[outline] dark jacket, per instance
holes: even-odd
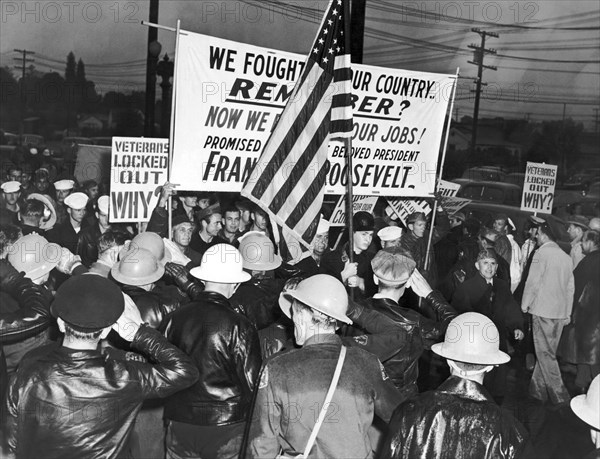
[[[435,265],[435,256],[434,245],[438,243],[447,233],[450,229],[449,221],[445,214],[438,214],[437,220],[438,226],[434,227],[432,237],[428,262],[428,266],[424,266],[427,253],[427,248],[429,235],[429,231],[426,231],[423,237],[419,238],[410,230],[405,231],[400,240],[400,247],[408,251],[416,263],[416,267],[424,276],[433,287],[437,282],[437,268]]]
[[[3,396],[7,387],[6,363],[2,349],[2,342],[16,342],[33,336],[47,328],[51,320],[49,309],[52,298],[47,289],[34,283],[29,279],[25,278],[23,274],[17,272],[7,260],[3,259],[0,263],[0,291],[12,298],[19,304],[20,309],[13,312],[6,312],[2,310],[0,314],[0,400],[3,400]]]
[[[94,223],[94,224],[85,228],[81,229],[78,235],[78,242],[76,254],[80,256],[83,264],[89,268],[93,262],[97,261],[98,257],[98,241],[102,234],[98,223]]]
[[[136,334],[132,343],[132,347],[146,354],[158,363],[152,365],[138,362],[123,362],[105,358],[98,350],[79,351],[53,344],[34,350],[24,358],[9,389],[7,435],[9,445],[18,458],[114,458],[124,449],[143,400],[147,398],[165,397],[192,384],[198,377],[198,373],[191,359],[155,331],[143,325]]]
[[[527,446],[527,433],[521,424],[509,413],[502,410],[493,400],[484,387],[476,382],[454,376],[451,376],[436,390],[423,393],[401,404],[394,413],[389,425],[389,432],[383,446],[380,459],[398,459],[402,458],[419,459],[453,458],[492,459],[521,457]]]
[[[56,225],[50,230],[47,233],[47,240],[50,242],[56,243],[66,248],[74,254],[77,254],[77,248],[79,239],[69,219],[66,219],[63,223]]]
[[[460,313],[469,312],[478,312],[491,319],[498,329],[501,350],[507,352],[509,336],[517,329],[524,331],[525,327],[524,318],[519,306],[512,295],[509,284],[500,279],[494,278],[493,284],[489,284],[478,272],[473,278],[467,280],[457,288],[451,305]]]
[[[301,348],[273,355],[266,363],[262,371],[253,413],[249,436],[248,457],[255,458],[276,457],[282,447],[284,454],[303,451],[324,401],[334,373],[341,347],[340,337],[333,335],[316,335],[308,339]],[[372,447],[369,436],[369,429],[376,415],[386,423],[402,397],[390,380],[380,362],[371,354],[355,347],[349,347],[329,409],[309,458],[363,458],[372,457]]]
[[[242,310],[244,314],[254,325],[259,330],[266,328],[276,322],[282,315],[278,302],[279,296],[283,289],[285,282],[283,279],[257,279],[253,278],[239,286],[234,295],[230,298],[230,302],[238,309]]]
[[[409,309],[406,315],[401,314],[398,305],[393,300],[385,298],[370,298],[362,304],[351,302],[352,307],[348,310],[348,315],[353,321],[353,325],[363,330],[365,334],[342,338],[344,345],[359,347],[375,355],[383,364],[391,380],[406,398],[419,392],[417,387],[418,367],[417,362],[423,351],[423,344],[420,327],[418,313]]]
[[[143,322],[149,325],[151,328],[158,329],[165,318],[171,313],[180,307],[181,303],[180,298],[175,297],[167,301],[160,296],[158,292],[151,291],[149,292],[136,286],[122,285],[121,288],[123,292],[131,297],[140,312]]]
[[[579,263],[574,271],[575,289],[572,322],[567,326],[563,330],[559,347],[559,353],[566,361],[579,364],[600,365],[600,283],[597,278],[600,271],[600,250],[596,250],[585,256]]]
[[[366,250],[358,254],[355,253],[353,259],[357,264],[357,276],[364,279],[365,291],[361,292],[358,288],[354,288],[355,298],[367,298],[376,293],[377,289],[373,279],[373,271],[371,265],[371,261],[375,255],[375,251]],[[334,251],[328,251],[321,257],[320,273],[330,275],[342,281],[341,275],[346,263],[349,259],[349,245],[347,242],[344,246]]]
[[[418,376],[418,360],[424,348],[429,349],[431,345],[441,340],[450,321],[455,317],[456,313],[437,291],[432,291],[425,300],[436,313],[439,321],[428,318],[416,311],[401,306],[391,298],[370,298],[363,303],[366,307],[384,315],[407,330],[411,345],[404,349],[397,348],[397,352],[385,359],[381,359],[393,382],[399,388],[416,388],[416,383]]]
[[[172,420],[195,425],[216,426],[244,422],[249,414],[254,386],[261,366],[261,352],[257,331],[249,320],[241,314],[235,312],[227,298],[216,292],[203,292],[199,299],[175,311],[165,325],[166,335],[169,340],[192,358],[201,375],[198,382],[191,387],[170,397],[165,403],[165,418]]]

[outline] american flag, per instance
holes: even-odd
[[[332,0],[328,8],[308,57],[305,69],[292,94],[258,161],[243,187],[242,194],[260,206],[284,229],[283,234],[289,234],[309,248],[317,228],[323,199],[325,181],[329,166],[327,155],[329,139],[352,136],[351,77],[350,58],[345,45],[344,22],[349,19],[345,0]]]

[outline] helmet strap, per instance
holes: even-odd
[[[448,365],[457,372],[460,376],[468,378],[472,377],[488,372],[493,369],[494,365],[489,365],[481,369],[477,370],[472,370],[470,371],[459,368],[457,364],[453,360],[447,359]]]

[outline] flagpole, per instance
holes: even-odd
[[[444,146],[442,152],[442,159],[440,165],[439,179],[441,179],[443,171],[447,148],[450,127],[452,120],[452,116],[456,90],[459,73],[459,69],[457,66],[456,74],[451,95],[450,107],[447,125],[446,128]],[[429,262],[430,251],[433,234],[436,215],[437,214],[438,200],[437,196],[435,196],[434,204],[430,228],[425,259],[424,268],[427,269]],[[434,186],[437,191],[439,181],[437,179]]]
[[[347,221],[349,236],[348,242],[349,246],[349,251],[348,255],[350,264],[354,262],[353,228],[353,198],[352,179],[353,175],[352,154],[352,136],[343,139],[344,140],[346,155],[347,177],[347,194],[346,192]],[[344,17],[344,32],[345,48],[347,53],[351,53],[350,28],[350,17]],[[344,4],[344,10],[348,16],[350,13],[350,5],[349,0],[343,0]]]
[[[175,132],[175,125],[177,84],[178,78],[177,79],[178,69],[179,47],[180,26],[181,22],[178,18],[176,26],[176,37],[175,48],[174,65],[173,80],[171,100],[171,108],[170,131],[169,141],[168,164],[168,181],[170,181],[170,175],[172,168],[173,149]],[[168,199],[168,231],[167,238],[171,241],[172,235],[172,196],[170,195]]]

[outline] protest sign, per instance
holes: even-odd
[[[346,214],[347,207],[346,202],[346,196],[342,195],[338,201],[329,221],[331,226],[344,227],[347,221]],[[360,211],[364,211],[372,213],[379,197],[367,196],[353,196],[353,214]]]
[[[78,147],[74,175],[78,182],[82,183],[88,180],[94,180],[99,184],[108,179],[110,172],[111,152],[111,148],[107,146],[85,145],[79,145]]]
[[[155,192],[159,186],[163,185],[167,180],[169,143],[168,139],[113,137],[111,165],[110,212],[110,223],[123,222],[144,222],[149,221],[152,211],[156,205],[159,198]]]
[[[460,189],[461,185],[451,182],[440,179],[438,182],[438,195],[445,197],[455,197]]]
[[[176,74],[186,76],[176,83],[173,158],[171,181],[180,184],[183,189],[239,192],[258,158],[304,67],[305,56],[187,32],[180,34]],[[353,102],[354,118],[352,179],[355,193],[359,195],[416,196],[433,196],[434,186],[444,120],[456,75],[433,74],[359,65],[353,65]],[[347,178],[346,153],[341,143],[332,140],[329,145],[330,168],[327,175],[325,193],[344,195]],[[280,170],[281,175],[291,171]]]
[[[521,205],[521,210],[546,213],[551,213],[557,176],[557,166],[540,163],[527,162]]]
[[[442,208],[448,215],[452,215],[459,211],[470,203],[472,202],[472,200],[450,196],[440,196],[439,204]]]
[[[353,120],[352,155],[353,160],[352,183],[355,194],[370,195],[414,197],[434,196],[436,175],[445,116],[456,76],[418,72],[353,64]],[[340,142],[332,141],[329,146],[331,168],[327,177],[326,193],[342,193],[347,180],[346,151]]]
[[[427,216],[432,210],[430,205],[426,201],[422,199],[414,200],[410,200],[395,198],[388,198],[388,202],[390,206],[405,226],[407,226],[407,217],[411,214],[415,212],[423,212]]]

